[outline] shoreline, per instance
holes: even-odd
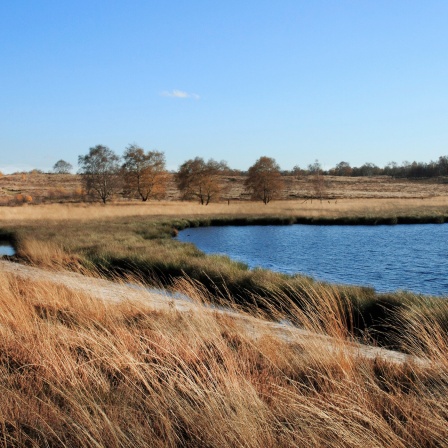
[[[212,204],[205,206],[188,203],[153,203],[128,207],[100,206],[73,207],[66,205],[14,207],[8,210],[0,208],[0,238],[9,237],[17,251],[17,258],[35,265],[86,271],[95,270],[108,277],[134,275],[151,285],[172,286],[183,277],[202,285],[206,292],[218,300],[231,300],[248,309],[255,307],[257,312],[269,314],[270,305],[288,313],[289,306],[299,307],[317,288],[322,295],[333,293],[339,297],[342,312],[347,315],[349,329],[360,337],[374,328],[374,342],[382,346],[396,348],[393,333],[390,328],[397,313],[424,307],[428,303],[442,308],[437,318],[448,323],[447,300],[438,297],[417,295],[398,291],[391,293],[378,293],[369,287],[329,284],[304,276],[292,276],[265,270],[248,270],[247,266],[223,256],[209,256],[189,244],[180,243],[172,237],[177,231],[185,228],[215,225],[288,225],[299,223],[315,225],[383,225],[423,223],[441,223],[448,217],[445,196],[432,203],[434,209],[428,210],[424,201],[416,202],[421,208],[415,209],[416,201],[401,201],[400,208],[406,207],[409,213],[393,213],[396,207],[385,207],[384,202],[373,201],[349,202],[350,213],[346,213],[347,204],[323,204],[318,216],[303,216],[291,213],[292,201],[274,203],[272,207],[252,202],[249,207],[233,208],[234,215],[226,204]],[[366,207],[371,210],[371,215],[361,214]],[[376,205],[383,212],[373,214]],[[334,216],[335,210],[340,216]],[[308,211],[303,209],[301,215]]]

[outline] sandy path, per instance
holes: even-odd
[[[160,293],[153,292],[137,286],[133,287],[125,284],[116,283],[108,280],[86,276],[77,273],[66,271],[48,271],[41,268],[25,265],[4,260],[0,260],[0,272],[10,273],[26,279],[41,281],[47,281],[55,284],[62,285],[72,290],[92,296],[102,300],[113,302],[117,302],[125,300],[133,300],[144,301],[150,304],[153,309],[172,307],[172,298],[160,291]],[[188,310],[195,305],[186,301],[176,300],[176,307],[180,310]]]
[[[154,309],[175,309],[182,311],[221,313],[232,317],[244,333],[253,338],[258,338],[266,334],[272,334],[289,343],[308,344],[315,344],[319,349],[333,352],[342,350],[351,352],[355,355],[370,359],[380,358],[395,363],[413,362],[422,365],[425,361],[402,353],[371,346],[354,343],[342,343],[328,336],[318,334],[284,324],[266,321],[225,309],[216,309],[177,298],[175,299],[162,291],[149,291],[141,287],[117,283],[103,279],[88,277],[79,274],[66,271],[50,271],[4,260],[0,260],[0,272],[11,274],[34,281],[46,281],[64,286],[68,288],[106,301],[115,302],[129,300],[142,302]]]

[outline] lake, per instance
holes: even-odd
[[[179,232],[178,240],[192,243],[205,253],[224,254],[235,260],[246,263],[250,268],[260,267],[288,274],[302,274],[332,283],[371,286],[380,292],[396,291],[400,289],[418,293],[448,296],[448,224],[418,224],[412,225],[378,226],[324,226],[302,225],[280,226],[235,226],[190,228]]]

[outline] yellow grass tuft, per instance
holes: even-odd
[[[18,243],[17,254],[21,259],[27,263],[53,269],[69,269],[80,272],[83,271],[80,262],[79,257],[69,253],[59,245],[50,241],[46,242],[30,239],[26,239]]]

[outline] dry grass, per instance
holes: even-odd
[[[429,330],[421,339],[419,330],[426,327],[423,315],[418,321],[419,327],[410,327],[405,343],[415,346],[438,346],[436,350],[425,352],[435,367],[420,367],[410,364],[402,365],[356,357],[343,350],[329,350],[319,341],[292,339],[287,343],[268,331],[254,336],[250,328],[243,329],[231,317],[211,311],[181,313],[175,310],[154,311],[140,302],[106,303],[49,283],[23,281],[11,275],[0,274],[0,384],[2,396],[0,411],[0,446],[21,446],[117,447],[121,446],[268,447],[436,447],[448,446],[448,365],[445,358],[446,341],[431,337]],[[337,335],[341,349],[346,342],[336,311],[329,318],[310,303],[310,311],[297,317],[301,323],[314,328],[319,321],[323,329]],[[192,282],[182,282],[183,291],[204,301],[201,290],[192,289]],[[338,310],[337,297],[327,295],[325,310]]]
[[[439,178],[418,180],[402,179],[394,179],[386,176],[366,177],[349,177],[325,176],[325,196],[330,199],[377,198],[426,198],[446,195],[446,178]],[[36,172],[29,172],[0,176],[0,205],[17,205],[22,204],[24,200],[17,200],[17,195],[32,197],[32,203],[79,202],[85,199],[85,193],[82,186],[81,176],[69,174],[44,174]],[[279,194],[279,198],[283,200],[305,198],[314,196],[314,187],[312,181],[312,176],[283,176],[284,188]],[[225,175],[220,178],[220,182],[222,200],[245,201],[249,199],[250,195],[244,187],[246,177],[242,175]],[[168,174],[166,200],[180,200],[181,195],[175,183],[173,174]],[[122,200],[120,195],[114,200]]]
[[[305,217],[314,213],[319,217],[345,217],[349,223],[367,217],[372,224],[378,219],[387,219],[391,224],[399,215],[414,222],[430,218],[431,222],[442,222],[448,215],[446,207],[447,198],[440,197],[426,200],[404,199],[399,201],[382,199],[358,200],[301,204],[304,208],[292,214],[298,202],[280,201],[266,206],[256,203],[224,204],[212,204],[207,207],[185,202],[167,202],[154,204],[100,205],[83,206],[62,204],[0,208],[0,233],[14,240],[21,259],[36,265],[82,271],[99,269],[104,275],[129,274],[137,275],[147,283],[168,286],[185,275],[199,281],[217,296],[224,297],[230,296],[241,304],[251,304],[250,294],[254,292],[259,306],[264,305],[257,299],[261,296],[272,301],[277,290],[299,303],[308,295],[308,287],[316,283],[311,279],[300,275],[288,276],[264,270],[249,270],[246,265],[231,260],[227,257],[206,255],[190,244],[184,244],[172,238],[173,229],[215,223],[231,224],[235,219],[242,223],[289,223],[302,213]],[[359,336],[368,328],[380,327],[383,333],[372,336],[374,342],[384,346],[395,347],[394,333],[403,329],[397,321],[392,328],[383,322],[391,310],[402,308],[402,304],[412,301],[412,297],[399,293],[383,296],[376,294],[372,288],[342,286],[336,288],[339,294],[349,299],[346,306],[353,306],[356,317],[355,330]],[[448,323],[448,309],[444,309],[442,318]],[[283,306],[280,300],[277,306]],[[332,287],[325,285],[331,291]]]
[[[228,316],[211,312],[181,314],[177,310],[155,311],[138,301],[112,305],[50,283],[29,282],[0,273],[0,384],[2,396],[0,411],[0,446],[137,446],[357,447],[439,447],[448,446],[448,382],[446,306],[425,300],[413,307],[400,307],[394,321],[407,330],[395,342],[409,353],[426,357],[432,367],[359,358],[344,348],[348,335],[347,314],[337,289],[323,288],[303,296],[300,308],[289,302],[289,318],[308,329],[335,336],[342,350],[331,350],[319,339],[279,338],[274,331],[257,333]],[[210,258],[168,238],[175,220],[271,216],[340,217],[447,216],[448,196],[420,199],[342,199],[321,202],[281,201],[269,204],[238,202],[201,206],[191,203],[173,202],[97,205],[73,204],[32,205],[0,208],[0,229],[20,237],[19,248],[24,259],[40,265],[77,268],[88,260],[132,262],[148,273],[153,265],[167,271],[187,268],[208,278],[225,278],[225,284],[278,284],[282,276],[267,272],[251,273],[221,257]],[[192,289],[191,284],[178,279],[177,285],[202,302],[206,289]],[[265,296],[258,301],[270,305]]]
[[[306,217],[324,217],[335,218],[375,216],[375,217],[407,215],[443,215],[448,213],[448,195],[423,199],[402,198],[390,199],[345,199],[326,201],[281,201],[273,202],[265,206],[260,202],[245,202],[213,203],[206,206],[202,206],[196,203],[186,202],[166,201],[153,203],[117,203],[104,206],[97,204],[65,204],[31,205],[19,207],[0,207],[0,223],[39,221],[60,221],[110,219],[135,216],[140,217],[212,217],[283,216]]]

